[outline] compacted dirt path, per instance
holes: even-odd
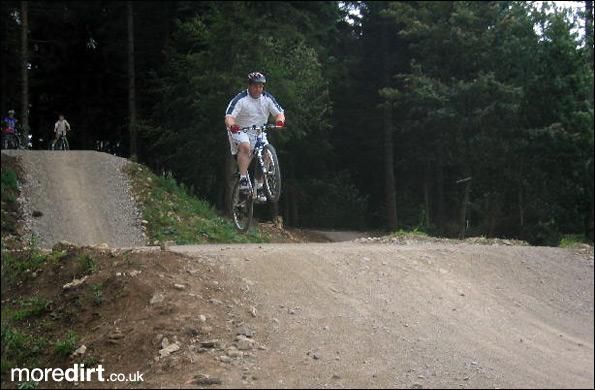
[[[170,249],[192,256],[209,256],[235,280],[242,280],[240,288],[253,300],[255,339],[268,349],[256,352],[256,362],[251,370],[259,380],[243,384],[258,387],[281,387],[518,388],[592,388],[594,383],[593,316],[593,249],[574,250],[542,247],[439,244],[400,245],[347,242],[327,244],[181,246]]]

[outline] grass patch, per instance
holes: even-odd
[[[38,249],[34,248],[17,254],[12,252],[4,251],[2,253],[1,278],[3,283],[7,283],[7,286],[12,286],[16,284],[24,278],[25,274],[39,270],[46,260],[47,255]]]
[[[129,163],[125,169],[132,182],[132,189],[136,199],[142,209],[147,233],[151,242],[158,241],[174,241],[178,244],[227,243],[269,242],[268,236],[255,229],[251,230],[248,234],[239,234],[230,221],[218,215],[216,211],[208,202],[199,199],[192,195],[186,187],[177,183],[171,175],[159,176],[154,175],[149,169],[138,164]]]
[[[18,389],[23,389],[21,390],[30,389],[37,389],[39,384],[39,382],[31,381],[26,381],[28,382],[23,382],[18,385],[17,388]]]
[[[42,298],[34,296],[36,297],[27,298],[19,300],[18,304],[19,308],[17,309],[5,309],[7,310],[6,314],[3,310],[3,318],[5,314],[11,319],[15,321],[19,321],[30,318],[34,317],[38,317],[47,312],[48,312],[52,301],[46,300]]]
[[[91,368],[96,366],[98,365],[100,361],[97,357],[91,355],[86,357],[85,357],[82,363],[87,367]]]
[[[3,321],[1,329],[2,354],[1,359],[1,371],[3,375],[7,374],[11,368],[18,367],[22,368],[27,367],[39,367],[40,357],[48,344],[46,339],[38,337],[33,337],[21,331],[7,322]]]
[[[14,192],[18,191],[18,181],[16,172],[12,169],[7,167],[1,167],[1,179],[2,193],[1,191],[3,201],[9,200],[17,200],[14,196]]]
[[[88,254],[83,254],[78,257],[79,268],[80,267],[84,275],[88,275],[93,273],[96,271],[97,267],[96,261]]]
[[[69,330],[67,334],[65,339],[56,341],[55,345],[54,350],[57,354],[65,358],[71,355],[75,351],[76,347],[77,337],[75,331]]]
[[[103,302],[103,285],[101,284],[94,284],[90,286],[92,292],[93,302],[94,304],[98,306],[102,304]]]
[[[15,235],[17,231],[17,225],[19,210],[17,200],[19,195],[18,184],[18,178],[17,173],[14,167],[16,163],[16,159],[3,156],[2,159],[2,164],[0,172],[1,180],[1,187],[0,194],[2,206],[1,213],[1,230],[3,239],[7,234]]]
[[[33,242],[29,250],[17,252],[2,251],[1,278],[3,285],[10,286],[16,285],[32,273],[38,271],[46,263],[55,266],[68,254],[66,250],[54,250],[50,253],[44,252],[35,247]]]
[[[416,228],[413,230],[408,231],[401,229],[392,233],[392,236],[401,238],[412,237],[420,238],[422,237],[426,238],[430,236],[425,232]]]
[[[573,247],[582,244],[589,244],[590,242],[581,234],[567,234],[562,236],[559,243],[559,247],[564,248]]]
[[[51,265],[55,265],[59,263],[63,258],[67,256],[68,252],[65,250],[52,250],[52,252],[47,255],[46,258],[47,263]]]

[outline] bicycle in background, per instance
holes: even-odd
[[[69,143],[65,133],[65,131],[58,136],[58,138],[54,144],[53,142],[50,146],[51,150],[59,150],[66,151],[70,149],[69,147]]]

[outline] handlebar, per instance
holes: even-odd
[[[276,124],[266,124],[262,126],[257,126],[255,125],[247,127],[241,128],[240,131],[245,132],[249,131],[250,130],[254,131],[261,132],[268,129],[281,128],[283,127],[278,126],[274,125]]]

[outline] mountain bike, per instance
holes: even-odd
[[[17,133],[9,132],[3,132],[2,135],[1,145],[2,149],[18,149],[19,145],[19,137],[15,134]]]
[[[115,155],[116,156],[120,156],[120,143],[119,141],[115,142],[107,140],[97,140],[96,143],[96,150],[100,152],[103,152]]]
[[[65,151],[69,150],[69,144],[65,133],[61,133],[56,142],[52,146],[52,150],[61,150]]]
[[[32,146],[32,135],[28,134],[26,138],[23,133],[17,128],[11,131],[5,130],[2,132],[1,141],[1,149],[30,149]]]
[[[267,124],[259,127],[255,126],[243,128],[239,131],[248,132],[253,132],[256,136],[256,142],[252,154],[252,159],[248,171],[249,185],[249,189],[240,191],[240,178],[239,171],[236,172],[236,178],[231,198],[231,213],[235,227],[241,232],[247,232],[252,224],[254,203],[278,202],[281,192],[281,173],[276,151],[272,145],[264,142],[267,129],[279,128],[273,124]],[[260,177],[262,181],[266,202],[258,202],[258,190],[256,185],[253,185],[256,177]]]

